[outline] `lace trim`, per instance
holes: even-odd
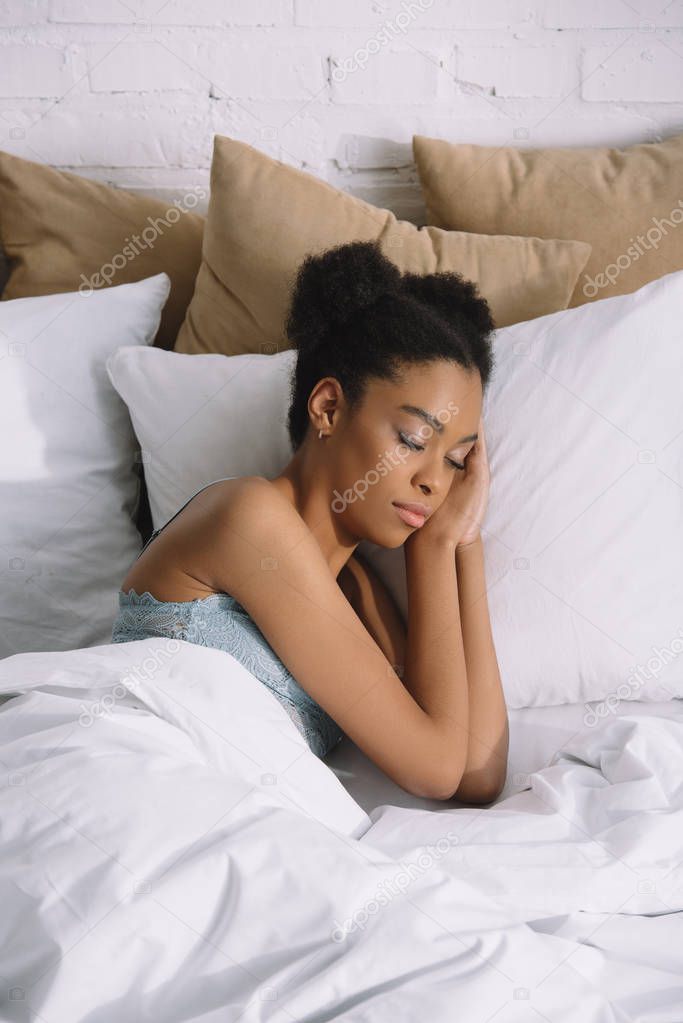
[[[229,594],[222,592],[211,594],[203,598],[197,598],[187,601],[162,601],[152,595],[150,591],[144,591],[139,594],[132,588],[126,592],[119,590],[119,602],[134,605],[168,606],[169,604],[181,606],[203,605],[212,601],[219,603],[227,600],[235,606],[244,610],[234,597]]]
[[[225,650],[233,655],[283,703],[288,713],[315,754],[322,758],[345,735],[336,723],[297,682],[269,645],[251,617],[232,595],[222,592],[186,601],[161,601],[148,591],[140,593],[132,589],[127,592],[119,590],[119,613],[112,631],[112,642],[125,642],[155,635],[180,639]]]

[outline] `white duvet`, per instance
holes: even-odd
[[[311,754],[277,699],[229,654],[188,643],[150,639],[57,653],[25,653],[0,660],[0,694],[19,693],[0,706],[0,962],[1,1020],[55,1023],[177,1023],[181,1021],[301,1023],[334,1020],[446,1023],[607,1023],[611,1021],[681,1023],[683,1018],[683,723],[663,717],[627,715],[577,737],[530,779],[531,788],[488,808],[421,810],[382,805],[367,816],[328,766]]]

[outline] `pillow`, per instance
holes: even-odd
[[[495,363],[483,407],[491,472],[491,493],[483,525],[488,605],[506,702],[512,708],[604,701],[608,709],[621,699],[655,702],[683,696],[683,405],[680,397],[683,374],[683,270],[649,283],[637,292],[583,305],[496,331],[494,343]],[[370,560],[393,592],[405,616],[408,607],[404,567],[393,551],[375,547]]]
[[[191,297],[200,260],[204,218],[190,211],[206,193],[201,187],[194,188],[174,204],[140,196],[0,151],[0,242],[10,261],[11,274],[1,299],[5,300],[116,285],[144,279],[163,271],[170,277],[171,289],[154,344],[171,350]]]
[[[193,297],[174,349],[180,353],[265,354],[291,347],[284,333],[284,322],[294,279],[304,256],[353,240],[381,240],[382,249],[401,270],[419,273],[453,270],[478,283],[491,308],[496,324],[500,326],[565,308],[578,277],[589,256],[589,246],[580,242],[481,236],[422,227],[398,220],[390,211],[372,206],[310,175],[274,159],[243,142],[217,135],[214,140],[210,200],[200,268]]]
[[[683,230],[677,229],[683,220],[683,199],[680,186],[683,175],[683,133],[660,143],[644,143],[624,148],[524,148],[455,144],[418,135],[413,137],[413,149],[430,222],[444,229],[494,234],[533,235],[543,238],[580,239],[591,244],[593,250],[568,305],[572,308],[587,302],[633,292],[654,279],[683,268]]]
[[[28,651],[67,650],[109,642],[118,604],[117,591],[141,544],[133,519],[140,483],[132,470],[138,448],[126,406],[112,387],[105,371],[105,359],[120,346],[149,345],[156,333],[170,288],[169,277],[163,272],[145,280],[95,291],[86,297],[78,292],[0,302],[0,428],[4,441],[0,454],[1,499],[0,504],[0,658]]]
[[[261,475],[271,478],[277,476],[293,454],[286,423],[290,374],[297,355],[293,349],[276,355],[241,355],[228,358],[217,354],[193,356],[152,348],[121,347],[105,362],[112,385],[126,404],[141,449],[140,456],[147,486],[153,529],[160,528],[202,485],[224,476]]]
[[[5,287],[9,274],[9,269],[4,251],[0,248],[0,296],[1,296]]]
[[[683,373],[683,271],[667,275],[630,295],[614,297],[497,330],[495,337],[495,366],[483,404],[492,481],[483,531],[489,610],[506,700],[514,708],[619,698],[659,701],[683,695],[683,414],[679,388]],[[142,449],[157,529],[201,486],[221,476],[255,474],[274,478],[293,456],[286,431],[289,377],[297,352],[224,358],[208,355],[190,358],[156,350],[121,348],[106,363],[113,383],[128,405]],[[386,549],[364,540],[359,547],[394,593],[405,618],[407,611],[403,548]]]

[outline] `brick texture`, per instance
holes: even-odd
[[[683,3],[626,5],[622,0],[457,0],[247,0],[96,0],[0,0],[0,149],[159,196],[207,182],[214,133],[231,135],[419,223],[425,218],[410,144],[413,133],[490,145],[625,145],[658,139],[681,130],[683,122]]]

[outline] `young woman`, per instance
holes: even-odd
[[[294,455],[278,477],[224,477],[199,490],[161,530],[156,530],[123,581],[113,642],[166,635],[228,650],[280,698],[314,752],[322,757],[346,734],[394,781],[415,795],[485,804],[495,799],[506,782],[508,723],[489,620],[480,529],[488,498],[489,472],[481,412],[483,393],[493,365],[490,337],[494,328],[487,302],[459,274],[403,275],[374,242],[352,242],[306,258],[298,270],[286,323],[286,335],[297,349],[288,424]],[[388,591],[355,550],[363,538],[387,548],[403,547],[409,600],[407,630]],[[245,424],[245,438],[260,425]]]

